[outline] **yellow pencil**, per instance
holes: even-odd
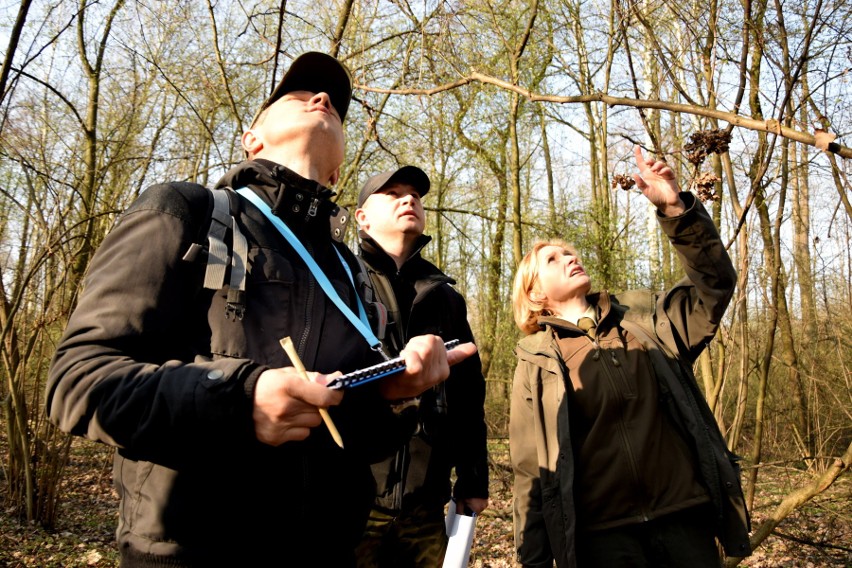
[[[291,338],[289,336],[280,340],[280,343],[296,369],[305,381],[310,381],[305,368],[299,357]],[[333,422],[327,410],[323,408],[319,408],[319,412],[332,437],[339,447],[343,449],[343,442],[340,434]]]

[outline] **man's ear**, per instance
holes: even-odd
[[[340,175],[340,168],[338,167],[332,173],[329,179],[328,185],[331,186],[335,185],[339,179]]]
[[[355,209],[355,218],[358,224],[359,228],[367,229],[368,228],[366,212],[361,208]]]
[[[241,143],[244,150],[251,156],[253,156],[263,148],[263,144],[260,138],[255,133],[253,129],[249,129],[242,134]]]

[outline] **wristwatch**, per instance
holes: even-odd
[[[390,403],[391,409],[395,414],[399,414],[409,408],[419,408],[421,400],[420,395],[415,397],[407,398],[395,400]]]

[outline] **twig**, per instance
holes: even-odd
[[[827,548],[839,550],[847,552],[852,552],[852,548],[837,545],[825,542],[817,542],[810,540],[792,536],[773,529],[772,534],[780,538],[807,545],[817,548]]]

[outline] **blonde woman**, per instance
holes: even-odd
[[[680,192],[672,170],[662,161],[645,160],[639,147],[635,149],[637,186],[657,210],[658,221],[681,260],[686,277],[664,294],[636,290],[623,294],[591,293],[591,282],[575,249],[561,240],[538,241],[522,260],[514,281],[513,306],[516,323],[525,335],[516,348],[518,363],[514,379],[510,425],[511,456],[515,475],[514,500],[515,543],[522,566],[593,567],[719,567],[718,539],[727,554],[742,556],[749,554],[748,521],[735,457],[729,452],[692,374],[692,365],[714,335],[735,288],[736,274],[711,218],[690,192]]]

